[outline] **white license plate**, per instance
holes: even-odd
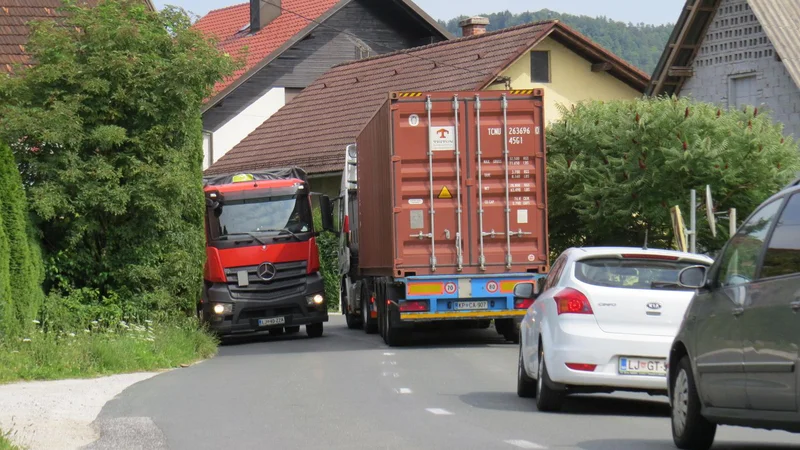
[[[454,309],[459,310],[483,310],[488,309],[488,301],[471,301],[469,302],[456,302]]]
[[[621,357],[619,361],[619,373],[623,375],[637,375],[660,376],[666,376],[666,360],[660,359],[634,358],[630,357]]]
[[[285,317],[274,317],[276,318],[259,319],[258,321],[258,325],[261,326],[268,326],[273,325],[284,324],[285,322]]]

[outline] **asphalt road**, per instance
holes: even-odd
[[[132,386],[106,405],[95,424],[102,437],[88,449],[219,449],[223,448],[310,449],[555,449],[611,450],[672,449],[667,398],[635,395],[584,396],[571,398],[562,414],[538,413],[533,400],[518,398],[515,394],[517,346],[504,343],[493,329],[432,332],[417,336],[412,347],[389,349],[377,336],[347,329],[341,316],[333,316],[322,339],[308,339],[305,334],[241,341],[222,346],[217,357],[189,368],[172,371]],[[721,427],[714,448],[735,450],[800,449],[800,435],[726,427]]]

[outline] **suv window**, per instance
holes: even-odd
[[[717,275],[719,286],[736,286],[752,282],[754,280],[759,257],[771,225],[781,206],[782,199],[773,202],[759,210],[739,231],[730,242],[721,259],[720,269]]]
[[[800,194],[796,194],[791,197],[778,222],[772,236],[764,259],[761,276],[763,278],[775,277],[800,273]]]

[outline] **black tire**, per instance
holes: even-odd
[[[688,357],[684,356],[679,362],[676,376],[670,382],[672,383],[671,390],[672,395],[671,404],[671,426],[674,443],[679,449],[688,450],[705,450],[710,449],[714,441],[717,425],[707,420],[701,413],[701,404]],[[680,424],[682,418],[684,424]]]
[[[536,381],[537,390],[536,393],[536,401],[538,410],[544,412],[556,412],[561,410],[565,394],[561,391],[553,390],[548,384],[551,380],[547,371],[544,355],[544,350],[540,346],[539,354],[538,377]]]
[[[286,333],[291,334],[298,333],[300,330],[300,326],[293,326],[289,327],[286,327],[285,329]]]
[[[491,327],[492,322],[489,318],[489,320],[480,320],[478,324],[478,328],[481,329],[487,329]]]
[[[345,317],[348,329],[360,329],[362,326],[362,321],[360,315],[356,314],[351,314],[348,312],[349,302],[350,299],[348,298],[347,293],[345,282],[343,281],[340,289],[342,298],[341,305],[342,313]]]
[[[280,336],[284,334],[284,329],[282,328],[275,328],[269,330],[269,335],[272,336]]]
[[[361,290],[361,311],[363,327],[366,334],[374,334],[378,332],[378,325],[377,320],[371,318],[370,315],[370,307],[369,309],[371,294],[365,282]]]
[[[307,335],[311,338],[320,338],[323,334],[323,323],[318,323],[310,324],[306,325],[306,331]]]
[[[520,344],[518,363],[517,386],[517,393],[520,398],[535,398],[537,391],[536,380],[528,376],[523,364],[522,348]]]
[[[396,327],[392,326],[392,322],[390,319],[391,308],[388,304],[385,308],[384,321],[384,342],[391,347],[397,347],[406,345],[409,338],[409,334],[408,330],[400,329]]]

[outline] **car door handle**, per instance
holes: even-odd
[[[800,300],[798,300],[796,301],[791,303],[790,305],[793,311],[796,312],[800,311]]]
[[[732,312],[735,317],[737,317],[741,316],[744,312],[744,308],[734,308]]]

